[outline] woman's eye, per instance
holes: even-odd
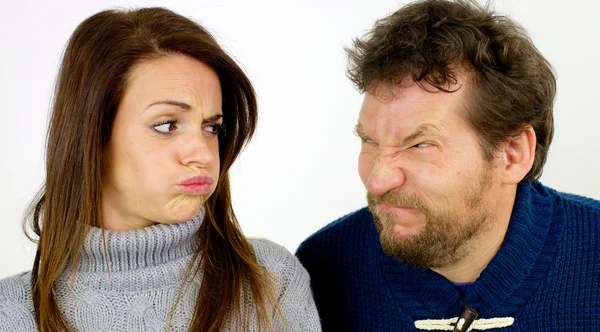
[[[156,125],[153,126],[154,130],[164,134],[167,134],[177,129],[176,122],[174,121],[168,121],[170,122],[163,123]]]
[[[210,133],[214,135],[217,135],[221,126],[220,124],[211,124],[204,127],[204,129]]]

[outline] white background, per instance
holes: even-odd
[[[100,10],[118,7],[166,6],[206,26],[246,70],[257,90],[260,112],[258,131],[255,138],[234,167],[232,175],[234,207],[246,235],[269,238],[293,251],[303,239],[329,222],[364,205],[364,189],[355,170],[360,141],[352,133],[362,98],[345,76],[346,58],[342,48],[351,44],[351,38],[362,35],[376,20],[399,8],[403,2],[388,0],[335,1],[331,0],[288,1],[200,0],[178,1],[58,0],[52,1],[2,0],[0,15],[0,227],[0,278],[30,269],[35,248],[24,236],[21,229],[22,212],[44,180],[44,144],[51,94],[62,51],[70,34],[81,21]],[[537,46],[553,65],[558,75],[558,92],[555,108],[556,134],[541,182],[558,189],[600,199],[600,132],[600,109],[597,104],[600,93],[600,25],[598,18],[600,3],[592,0],[551,1],[543,0],[499,0],[493,5],[497,10],[516,19],[528,30]]]

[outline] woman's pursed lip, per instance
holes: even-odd
[[[206,175],[197,175],[199,176],[195,176],[189,177],[182,181],[178,183],[178,185],[183,186],[190,186],[207,185],[209,186],[213,184],[214,180],[210,176]]]
[[[204,195],[210,193],[212,185],[213,185],[214,181],[211,176],[205,175],[200,175],[189,177],[177,184],[181,190],[186,194],[193,195]]]

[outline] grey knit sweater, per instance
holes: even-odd
[[[201,213],[191,221],[177,224],[160,224],[133,231],[105,231],[110,275],[107,270],[101,230],[95,227],[90,230],[82,252],[74,288],[69,267],[58,281],[55,292],[61,311],[69,323],[77,331],[167,331],[168,316],[176,299],[183,272],[197,247],[197,233],[203,217]],[[250,239],[258,260],[275,278],[279,297],[279,307],[286,324],[276,321],[275,331],[321,331],[319,317],[312,297],[308,274],[295,257],[282,247],[266,240]],[[30,282],[31,272],[0,280],[0,331],[37,331],[32,305]],[[170,331],[188,331],[200,282],[197,277],[189,283],[174,313]],[[228,330],[239,331],[240,327],[229,324]]]

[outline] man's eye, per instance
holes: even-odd
[[[177,121],[169,121],[167,122],[166,122],[159,124],[153,126],[154,130],[155,130],[160,133],[167,134],[177,129],[176,122]]]
[[[361,138],[361,149],[364,150],[375,150],[379,148],[379,146],[376,142],[371,139]]]
[[[422,143],[421,143],[414,145],[414,147],[419,148],[423,148],[432,147],[433,145],[432,143],[424,142]]]
[[[365,137],[361,137],[359,136],[360,139],[362,143],[374,143],[374,141],[370,139]]]

